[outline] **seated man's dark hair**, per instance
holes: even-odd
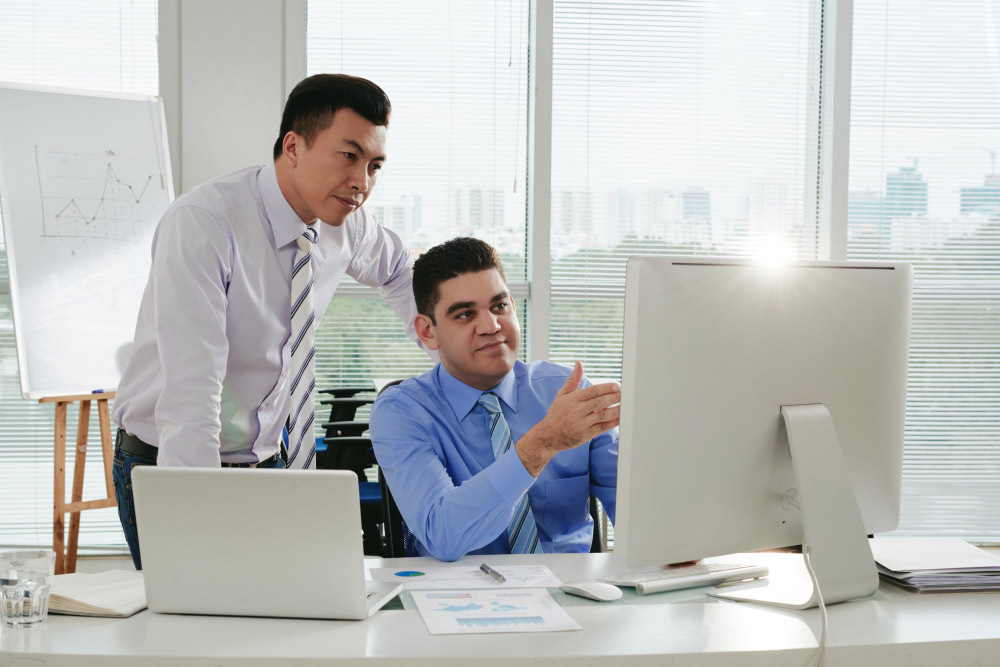
[[[439,285],[443,282],[464,274],[496,269],[506,283],[506,279],[498,255],[493,247],[481,240],[469,237],[457,237],[427,250],[414,262],[412,284],[417,309],[419,313],[428,317],[435,324],[433,311],[440,297]]]
[[[329,127],[337,111],[347,107],[377,126],[388,126],[391,109],[390,101],[384,91],[377,85],[367,79],[341,74],[319,74],[308,77],[297,84],[289,96],[283,111],[279,135],[272,154],[275,160],[282,154],[283,139],[290,130],[303,137],[308,147],[317,135]]]

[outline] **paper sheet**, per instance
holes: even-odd
[[[416,591],[411,594],[431,634],[458,634],[559,631],[582,629],[552,597],[546,589],[528,589],[445,591]]]
[[[50,578],[50,612],[79,615],[118,617],[127,617],[147,607],[142,572],[119,570],[111,570],[100,573],[76,573],[56,575]]]
[[[473,565],[458,565],[416,569],[386,568],[371,568],[370,573],[373,581],[401,583],[406,590],[435,589],[482,589],[559,587],[563,582],[544,565],[495,565],[490,563],[493,568],[505,576],[506,582],[500,583]]]
[[[918,538],[875,538],[869,540],[875,561],[884,567],[895,572],[953,572],[957,570],[979,570],[1000,568],[1000,559],[995,555],[974,546],[958,538],[934,538],[920,537]]]

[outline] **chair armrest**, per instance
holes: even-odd
[[[317,467],[327,469],[353,470],[363,482],[365,478],[364,470],[376,464],[371,439],[364,437],[330,437],[322,439],[325,446],[325,450],[322,460],[317,457]]]
[[[366,421],[333,421],[320,424],[325,430],[326,434],[326,438],[336,438],[361,436],[368,428],[370,424]]]
[[[341,387],[328,389],[321,389],[317,390],[317,393],[326,394],[330,394],[337,398],[347,398],[361,392],[375,392],[374,384],[368,384],[370,385]]]
[[[354,421],[358,408],[373,403],[376,397],[372,397],[358,398],[354,397],[348,398],[339,398],[325,399],[319,402],[323,405],[331,405],[329,417],[329,422],[346,421]]]
[[[329,399],[324,399],[319,402],[323,405],[340,406],[347,408],[351,407],[356,408],[364,405],[371,404],[375,401],[375,396],[369,397],[351,397],[341,398],[337,397]]]

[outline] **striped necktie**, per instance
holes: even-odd
[[[525,493],[517,503],[507,530],[510,553],[515,554],[541,552],[536,524],[529,503],[528,493]],[[497,395],[491,392],[480,395],[478,402],[486,409],[490,416],[490,431],[494,457],[498,458],[511,447],[513,442],[509,426],[503,414]]]
[[[314,395],[315,389],[315,348],[314,333],[315,325],[313,288],[313,273],[311,263],[311,246],[316,242],[318,235],[316,229],[308,228],[297,240],[298,248],[293,266],[291,286],[291,367],[293,371],[291,386],[291,405],[288,420],[288,431],[289,437],[286,468],[315,468],[315,438],[313,434],[313,426],[315,415]]]

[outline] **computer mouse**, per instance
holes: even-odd
[[[563,584],[559,589],[569,594],[599,601],[612,601],[620,599],[623,594],[620,588],[608,583],[596,581],[579,581]]]

